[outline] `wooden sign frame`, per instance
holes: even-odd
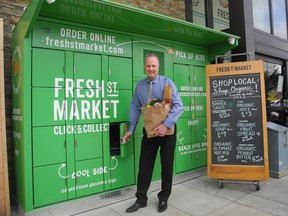
[[[4,215],[9,216],[10,214],[10,202],[9,193],[8,172],[8,168],[7,164],[8,162],[7,157],[7,153],[6,132],[5,109],[5,104],[4,81],[4,47],[3,36],[4,38],[3,30],[4,28],[3,19],[0,19],[0,215]]]
[[[221,180],[225,179],[230,180],[251,180],[256,181],[269,179],[268,147],[267,140],[266,112],[265,90],[263,61],[249,61],[245,62],[240,62],[206,65],[206,78],[207,100],[207,133],[208,141],[207,139],[208,161],[207,167],[208,171],[208,177],[217,179]],[[256,74],[260,76],[261,100],[261,106],[262,114],[260,121],[262,120],[262,135],[263,145],[263,154],[264,158],[263,165],[231,164],[223,164],[213,163],[212,158],[212,137],[211,124],[213,123],[211,119],[211,95],[210,82],[211,78],[216,77],[220,78],[230,76],[252,75],[250,74]]]

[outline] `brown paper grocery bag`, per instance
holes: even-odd
[[[160,125],[165,120],[167,116],[170,111],[170,107],[169,104],[164,105],[166,106],[157,106],[145,107],[141,107],[141,109],[143,117],[144,125],[147,135],[148,138],[155,137],[157,137],[156,136],[153,131],[153,129]],[[166,135],[173,135],[174,133],[174,125],[172,128],[168,129]]]

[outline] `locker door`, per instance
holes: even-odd
[[[127,141],[125,144],[123,140],[122,140],[125,134],[128,130],[129,126],[129,122],[125,123],[121,123],[120,126],[120,156],[123,158],[127,157],[131,154],[133,153],[133,137],[130,138],[130,141]]]
[[[176,158],[175,165],[176,173],[182,173],[180,172],[191,170],[193,167],[194,162],[195,164],[195,153],[192,153],[192,149],[191,144],[186,144],[188,145],[184,145],[176,146],[175,153],[175,160]]]
[[[74,53],[74,79],[75,81],[79,79],[84,81],[82,82],[79,81],[83,86],[87,80],[93,80],[93,81],[97,80],[101,81],[101,56],[99,55],[92,54],[78,53]]]
[[[110,103],[109,110],[110,122],[125,122],[129,121],[129,114],[130,106],[132,99],[132,90],[118,90],[118,95],[117,93],[116,97],[113,95],[109,97]]]
[[[184,117],[191,117],[192,111],[193,111],[191,108],[191,92],[192,88],[191,83],[191,76],[190,67],[187,65],[178,64],[174,64],[174,82],[177,88],[180,93],[184,108],[184,112],[182,113],[181,118]]]
[[[199,167],[207,165],[207,128],[206,130],[207,124],[206,117],[197,117],[196,119],[198,120],[198,124],[196,128],[196,141],[197,145],[196,160],[196,167]]]
[[[64,89],[56,88],[33,88],[32,91],[32,125],[35,126],[61,125],[65,124],[67,110],[65,108],[66,104],[69,110],[71,104],[68,101],[64,100]],[[55,94],[57,94],[57,97],[55,97]],[[68,117],[69,119],[69,114]]]
[[[53,164],[55,165],[43,166],[35,168],[34,169],[33,175],[34,179],[34,204],[36,207],[59,202],[67,199],[68,197],[68,191],[66,179],[67,178],[66,167],[61,164]]]
[[[193,165],[193,161],[195,157],[195,153],[193,151],[191,145],[193,137],[194,139],[195,134],[192,133],[190,124],[191,120],[191,118],[182,118],[177,121],[177,139],[175,152],[176,160],[175,162],[176,166],[176,173],[178,173],[192,169]]]
[[[102,113],[102,105],[101,101],[104,89],[107,87],[103,85],[101,73],[102,68],[101,57],[100,55],[80,53],[74,53],[74,70],[73,68],[74,80],[73,91],[74,93],[73,98],[77,103],[73,104],[75,113],[74,118],[74,124],[101,123]]]
[[[201,67],[195,66],[193,68],[194,75],[195,91],[207,92],[206,91],[206,72],[205,67]]]
[[[105,124],[102,125],[98,124],[88,124],[84,125],[74,125],[77,127],[81,128],[82,133],[77,133],[76,132],[74,141],[75,151],[75,159],[76,161],[88,159],[98,158],[103,157],[103,147],[102,132],[100,127],[102,127],[106,130],[109,130],[109,126]]]
[[[120,155],[111,157],[110,164],[111,164],[110,173],[110,179],[111,189],[114,189],[135,184],[135,180],[134,175],[135,177],[134,168],[134,164],[133,162],[134,158],[134,154],[131,154],[123,158]]]
[[[109,106],[110,114],[110,122],[120,122],[129,121],[129,114],[130,106],[132,99],[132,60],[127,58],[115,57],[109,57],[109,66],[108,77],[109,81],[108,84],[109,86],[107,90],[109,101],[110,99],[110,108]]]
[[[109,172],[108,167],[104,167],[103,164],[102,159],[92,159],[90,160],[85,160],[76,162],[76,169],[74,173],[72,173],[71,177],[75,179],[75,186],[76,196],[78,197],[96,193],[101,192],[104,190],[104,174],[108,172]]]
[[[206,93],[199,96],[195,96],[194,100],[195,102],[195,116],[205,116],[207,115],[206,106]]]
[[[39,166],[58,163],[65,163],[66,161],[66,149],[65,136],[63,128],[63,126],[56,126],[52,127],[35,127],[32,129],[33,155],[33,165],[35,166]]]
[[[62,80],[65,76],[64,70],[65,56],[65,52],[63,51],[57,51],[53,50],[43,49],[34,48],[32,51],[32,86],[35,87],[54,87],[55,83],[55,78],[62,78]]]
[[[127,58],[113,57],[109,57],[109,81],[112,82],[117,82],[117,89],[132,89],[132,59]]]
[[[190,70],[188,65],[176,64],[174,64],[174,82],[179,91],[191,91],[190,86]]]
[[[189,125],[190,118],[179,118],[177,122],[177,138],[176,145],[181,145],[190,144],[192,141],[191,127]]]

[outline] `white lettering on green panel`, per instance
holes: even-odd
[[[129,36],[95,30],[96,29],[81,28],[58,24],[56,25],[52,23],[38,21],[33,30],[33,46],[38,47],[43,47],[52,49],[69,50],[81,52],[85,52],[101,54],[123,56],[132,57],[132,52],[131,37]]]
[[[117,82],[107,82],[106,84],[104,80],[95,80],[89,79],[85,81],[83,79],[79,79],[73,80],[74,79],[55,78],[54,103],[54,121],[69,120],[77,119],[75,120],[105,119],[109,119],[110,117],[117,118],[117,106],[119,103],[117,87]],[[65,100],[58,100],[61,91],[62,93],[65,89]],[[102,99],[106,96],[110,98],[117,98],[115,99],[111,100]],[[69,98],[73,98],[72,100],[68,100]]]

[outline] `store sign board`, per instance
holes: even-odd
[[[267,178],[268,169],[267,168],[267,134],[266,119],[263,62],[259,61],[249,61],[247,62],[242,62],[223,64],[209,65],[206,67],[207,73],[207,117],[208,140],[209,166],[208,168],[210,177],[221,175],[225,175],[220,179],[230,176],[228,179],[238,179],[253,178],[250,180],[263,180]],[[226,165],[231,172],[231,165],[237,170],[243,170],[248,171],[249,166],[252,167],[258,166],[263,168],[263,176],[266,178],[260,179],[258,171],[247,176],[240,172],[225,173]],[[214,167],[223,167],[217,171],[221,173],[214,174]]]

